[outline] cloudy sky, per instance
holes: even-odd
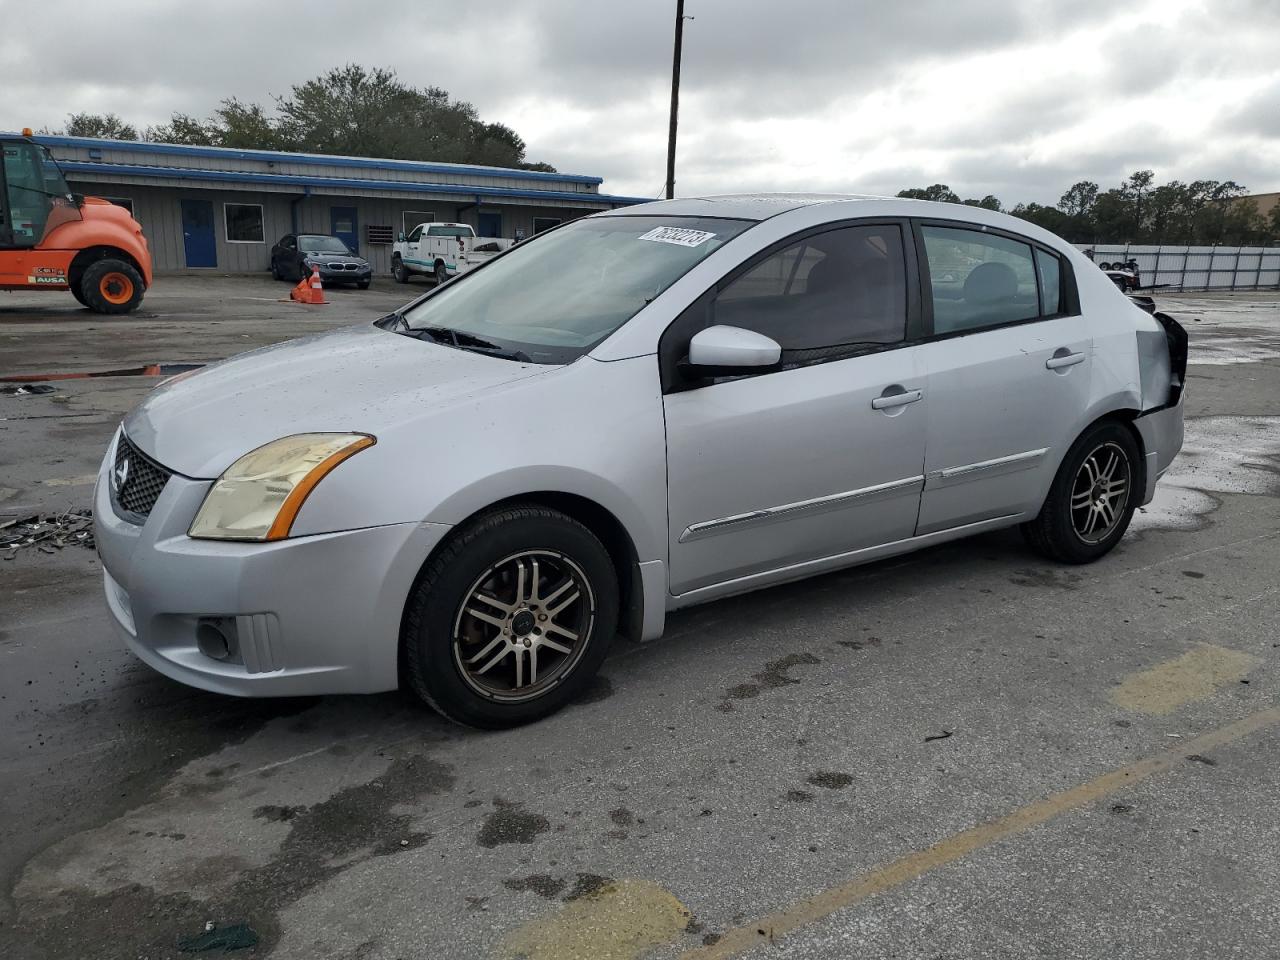
[[[1256,192],[1280,190],[1280,0],[688,0],[676,192],[685,195],[751,190],[799,190],[892,193],[905,186],[945,182],[963,195],[1050,203],[1079,178],[1112,185],[1133,169],[1153,168],[1158,179],[1235,179]],[[360,4],[113,0],[105,22],[98,4],[60,0],[0,0],[0,62],[5,66],[0,129],[60,125],[71,111],[116,112],[139,127],[165,121],[174,110],[204,116],[227,95],[268,104],[292,85],[345,62],[391,67],[413,85],[438,85],[475,104],[483,118],[505,122],[526,138],[529,156],[567,171],[602,175],[609,192],[656,197],[664,178],[674,0],[487,0],[422,7],[413,1]]]

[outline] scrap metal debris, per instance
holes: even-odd
[[[943,740],[952,736],[953,732],[944,729],[940,734],[927,736],[924,738],[924,742],[929,742]]]
[[[33,548],[50,555],[67,546],[95,547],[92,512],[87,509],[62,513],[42,514],[18,518],[0,519],[0,550],[8,550],[3,559],[11,559],[23,548]]]
[[[33,395],[41,395],[53,393],[58,389],[50,384],[40,383],[30,383],[17,386],[7,386],[0,389],[0,395],[16,396]]]

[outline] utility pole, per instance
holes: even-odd
[[[665,193],[668,200],[674,198],[675,172],[675,158],[677,134],[678,105],[684,13],[684,0],[677,0],[676,7],[670,114],[666,185]]]

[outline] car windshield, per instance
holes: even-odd
[[[422,330],[460,346],[469,341],[486,343],[504,353],[542,363],[569,363],[591,350],[707,255],[752,225],[748,220],[624,215],[581,219],[520,244],[471,273],[463,275],[402,313],[409,334]],[[439,337],[442,331],[462,336]]]
[[[298,246],[305,253],[328,253],[349,255],[350,251],[340,239],[330,236],[299,236],[298,241]]]

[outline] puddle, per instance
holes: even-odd
[[[1232,336],[1194,337],[1190,347],[1188,361],[1190,365],[1226,365],[1254,363],[1280,358],[1280,337],[1268,336],[1237,337]]]
[[[1153,502],[1135,513],[1130,529],[1136,531],[1152,529],[1193,529],[1201,525],[1204,516],[1216,509],[1220,502],[1214,493],[1273,494],[1280,490],[1280,417],[1209,417],[1186,420],[1183,449],[1158,484]]]

